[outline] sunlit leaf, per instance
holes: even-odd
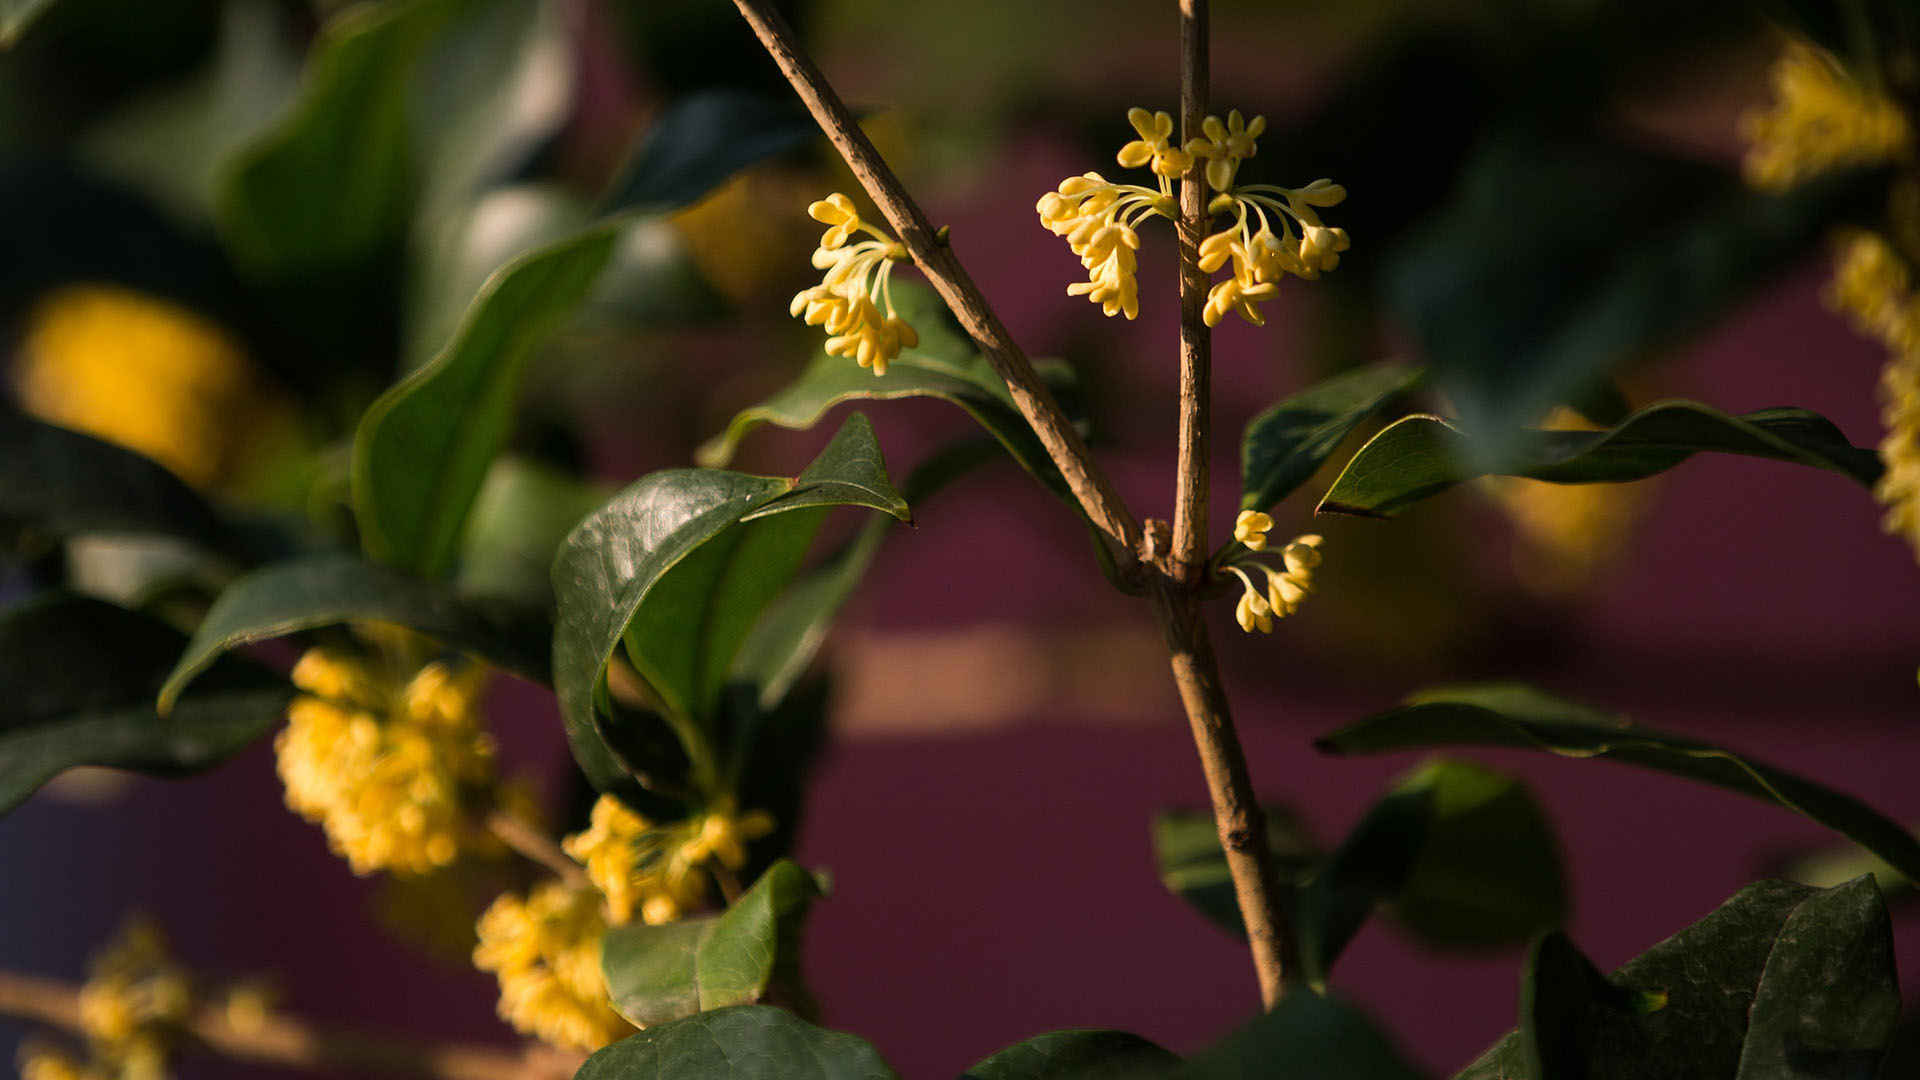
[[[1242,509],[1264,510],[1273,506],[1310,478],[1354,429],[1375,415],[1395,398],[1413,389],[1425,375],[1422,368],[1402,363],[1385,363],[1347,372],[1317,384],[1270,407],[1248,423],[1242,440]]]

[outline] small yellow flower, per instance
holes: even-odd
[[[42,1043],[26,1043],[21,1048],[19,1058],[20,1080],[116,1080],[114,1071],[106,1067],[84,1064],[61,1049]]]
[[[1908,157],[1911,152],[1912,136],[1902,111],[1891,98],[1856,81],[1832,55],[1801,40],[1791,40],[1771,73],[1775,97],[1772,108],[1742,117],[1742,131],[1751,144],[1744,165],[1748,180],[1757,187],[1780,191],[1827,171]]]
[[[431,662],[409,673],[393,663],[382,665],[315,648],[301,658],[291,675],[296,686],[307,692],[290,703],[287,725],[275,739],[277,765],[289,808],[323,827],[331,847],[361,876],[378,870],[418,874],[446,866],[482,837],[472,820],[471,807],[495,779],[493,742],[481,728],[478,700],[487,674],[480,664]]]
[[[1226,565],[1224,570],[1240,579],[1244,589],[1234,613],[1237,622],[1245,632],[1270,633],[1275,620],[1295,613],[1312,591],[1314,572],[1320,564],[1322,536],[1307,533],[1292,540],[1280,552],[1282,568],[1276,569],[1249,555]],[[1258,536],[1261,544],[1257,548],[1240,536],[1241,528],[1236,526],[1236,537],[1256,552],[1266,547],[1265,532],[1272,527],[1269,519],[1263,528],[1247,530],[1249,534]],[[1264,575],[1266,588],[1257,587],[1245,567],[1256,569]],[[1242,511],[1243,520],[1253,512]]]
[[[1267,513],[1251,510],[1241,510],[1237,517],[1234,530],[1235,539],[1252,551],[1262,551],[1267,545],[1267,533],[1274,525],[1273,519]]]
[[[535,887],[526,899],[511,893],[500,895],[480,918],[476,928],[479,941],[472,956],[477,968],[495,973],[501,988],[498,1014],[517,1030],[566,1049],[590,1052],[628,1035],[634,1029],[612,1008],[600,964],[600,947],[606,928],[598,892],[571,889],[555,881]]]
[[[1139,136],[1137,140],[1125,144],[1117,154],[1118,163],[1127,168],[1150,166],[1151,171],[1162,178],[1171,179],[1184,175],[1192,166],[1193,155],[1168,144],[1174,128],[1174,121],[1166,111],[1150,112],[1144,108],[1136,107],[1129,110],[1127,116],[1129,122]]]
[[[1250,273],[1246,277],[1232,276],[1214,285],[1210,291],[1203,310],[1203,320],[1208,327],[1217,327],[1229,313],[1237,313],[1246,321],[1254,325],[1264,325],[1265,320],[1257,305],[1278,295],[1278,287],[1271,283],[1255,281]]]
[[[1239,110],[1231,110],[1225,124],[1216,116],[1207,116],[1201,125],[1204,136],[1190,139],[1185,149],[1192,157],[1207,161],[1206,173],[1209,184],[1215,191],[1223,193],[1230,191],[1240,162],[1257,154],[1257,139],[1266,129],[1265,116],[1255,116],[1251,122],[1244,121]]]
[[[852,201],[844,194],[834,193],[809,205],[808,214],[828,226],[812,259],[814,267],[826,271],[821,284],[801,291],[793,299],[789,312],[809,325],[823,326],[830,335],[825,350],[830,355],[851,357],[880,377],[903,349],[918,346],[918,334],[894,309],[889,281],[894,264],[909,257],[905,247],[877,228],[862,221]],[[871,239],[848,243],[857,233],[866,233]]]

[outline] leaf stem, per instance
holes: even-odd
[[[551,871],[571,889],[590,889],[591,883],[580,866],[570,858],[553,838],[503,810],[492,810],[484,818],[485,829],[512,851]]]
[[[1122,564],[1129,567],[1138,559],[1141,530],[1136,518],[1119,497],[1050,392],[955,255],[871,143],[821,71],[801,49],[792,30],[768,0],[735,0],[736,6],[912,256],[919,269],[939,293],[1010,390],[1013,402],[1037,435],[1088,519],[1120,550]]]
[[[1205,171],[1196,163],[1181,180],[1179,234],[1181,308],[1178,461],[1172,543],[1173,579],[1161,582],[1155,605],[1171,656],[1172,669],[1209,788],[1217,828],[1249,939],[1264,1004],[1271,1009],[1299,972],[1297,936],[1279,884],[1261,810],[1234,726],[1203,617],[1207,564],[1210,415],[1210,331],[1202,317],[1209,283],[1199,266],[1198,246],[1208,225]],[[1181,0],[1181,144],[1200,135],[1209,104],[1208,0]]]
[[[209,1004],[197,1007],[184,1024],[184,1033],[204,1048],[236,1060],[346,1075],[372,1073],[454,1080],[565,1080],[579,1067],[582,1057],[533,1044],[518,1052],[478,1044],[420,1043],[350,1032],[321,1030],[294,1018],[275,1013],[254,1022],[235,1023],[219,1005]],[[84,1032],[80,1014],[78,985],[0,970],[0,1014],[24,1018],[76,1032]]]

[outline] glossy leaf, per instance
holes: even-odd
[[[1826,891],[1775,881],[1747,886],[1709,915],[1603,978],[1563,935],[1549,934],[1530,951],[1522,989],[1521,1026],[1460,1073],[1459,1080],[1549,1080],[1582,1076],[1592,1080],[1723,1080],[1871,1078],[1899,1020],[1899,991],[1893,968],[1891,927],[1877,889],[1866,878]]]
[[[1273,506],[1309,479],[1354,429],[1381,411],[1389,402],[1413,389],[1425,375],[1421,367],[1391,361],[1347,372],[1315,385],[1272,406],[1249,422],[1242,439],[1241,509],[1264,510]]]
[[[1152,840],[1160,879],[1167,889],[1187,901],[1210,920],[1233,933],[1244,936],[1245,932],[1231,875],[1222,850],[1214,817],[1209,812],[1163,811],[1152,822]],[[1268,845],[1283,881],[1293,886],[1306,877],[1321,854],[1296,814],[1284,807],[1266,806]]]
[[[1181,1061],[1176,1055],[1137,1035],[1113,1030],[1070,1030],[1045,1033],[1006,1048],[968,1069],[959,1080],[1136,1080],[1165,1076]]]
[[[10,408],[0,407],[0,462],[4,462],[4,480],[0,482],[0,530],[26,528],[55,537],[92,533],[110,533],[167,536],[228,554],[243,553],[247,545],[197,492],[150,458],[84,434],[42,422]]]
[[[1057,486],[1059,474],[1015,407],[1003,382],[952,321],[936,295],[928,288],[897,281],[893,288],[896,307],[920,334],[920,344],[889,362],[887,375],[877,377],[846,358],[819,353],[796,381],[772,397],[735,415],[724,432],[700,448],[699,461],[716,467],[730,460],[747,434],[765,422],[792,429],[810,429],[836,406],[852,400],[889,400],[912,397],[935,397],[961,407],[995,437],[1028,471]],[[1068,381],[1064,367],[1042,368],[1042,376],[1057,384]]]
[[[330,274],[398,250],[413,206],[415,180],[408,106],[414,73],[435,32],[461,5],[453,0],[410,0],[406,2],[351,9],[327,23],[311,52],[302,91],[285,119],[237,154],[223,185],[221,222],[226,240],[240,266],[265,278],[286,282],[312,270]]]
[[[1371,1021],[1352,1007],[1310,991],[1297,990],[1284,996],[1272,1010],[1249,1022],[1220,1043],[1200,1053],[1170,1075],[1183,1080],[1263,1080],[1279,1076],[1291,1080],[1417,1080],[1419,1075]]]
[[[604,226],[527,255],[499,271],[474,301],[458,332],[433,361],[391,389],[369,408],[356,433],[352,471],[355,506],[366,550],[375,559],[433,577],[450,570],[473,501],[487,472],[510,433],[519,385],[532,353],[586,295],[612,251],[617,230]]]
[[[233,581],[214,603],[159,692],[159,706],[165,712],[178,703],[184,689],[223,654],[245,645],[317,627],[360,621],[388,622],[406,626],[456,649],[469,652],[494,665],[536,681],[546,681],[550,627],[539,613],[495,602],[462,600],[445,585],[420,579],[336,553],[273,565]]]
[[[293,693],[282,678],[270,670],[240,658],[222,658],[166,716],[157,715],[153,701],[163,678],[186,643],[186,636],[157,619],[90,598],[59,595],[39,599],[0,615],[0,771],[0,814],[5,814],[60,771],[79,765],[103,765],[174,776],[210,767],[242,749],[276,725]]]
[[[1435,759],[1397,781],[1304,886],[1299,902],[1303,947],[1311,978],[1323,981],[1339,955],[1377,905],[1391,904],[1398,921],[1427,941],[1438,946],[1481,946],[1521,942],[1563,921],[1567,908],[1566,886],[1556,838],[1543,810],[1518,778],[1469,762]]]
[[[614,1005],[628,1020],[645,1027],[716,1009],[759,1001],[781,969],[797,970],[798,927],[808,906],[821,892],[813,877],[794,863],[782,859],[771,866],[752,887],[723,913],[653,926],[637,923],[609,929],[602,943],[602,965]]]
[[[653,123],[606,197],[606,210],[640,209],[654,211],[674,209],[696,201],[735,172],[761,160],[803,146],[819,136],[818,127],[804,107],[790,97],[770,98],[735,89],[699,91],[674,103]]]
[[[817,1028],[777,1008],[748,1005],[718,1010],[651,1027],[593,1054],[575,1075],[575,1080],[803,1080],[899,1080],[871,1046],[857,1036]]]
[[[1900,826],[1853,797],[1708,743],[1629,725],[1622,721],[1603,722],[1585,719],[1592,711],[1529,689],[1497,685],[1437,688],[1408,697],[1406,704],[1316,739],[1316,748],[1334,754],[1368,754],[1410,749],[1468,745],[1501,746],[1540,750],[1575,758],[1606,758],[1730,789],[1798,812],[1858,842],[1910,876],[1920,875],[1920,841]]]
[[[1878,456],[1872,451],[1852,446],[1835,426],[1816,414],[1800,409],[1773,409],[1733,416],[1692,401],[1667,401],[1648,406],[1607,431],[1529,431],[1514,439],[1511,455],[1492,468],[1478,465],[1493,460],[1488,451],[1450,421],[1427,415],[1405,417],[1374,437],[1350,460],[1317,509],[1321,511],[1386,518],[1469,479],[1490,474],[1521,476],[1560,483],[1617,483],[1643,479],[1676,466],[1697,453],[1711,451],[1778,460],[1836,471],[1870,487],[1883,471]]]
[[[620,784],[623,774],[612,767],[596,724],[596,696],[616,647],[625,639],[628,657],[681,726],[697,723],[710,710],[754,619],[791,576],[826,506],[805,497],[809,488],[832,488],[833,502],[893,511],[904,505],[885,481],[869,423],[856,413],[816,461],[845,465],[845,475],[809,466],[806,482],[705,469],[665,470],[641,478],[580,524],[564,543],[553,569],[558,615],[554,645],[555,685],[575,752],[598,787]]]

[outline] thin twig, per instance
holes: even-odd
[[[1119,548],[1123,566],[1139,558],[1140,527],[1137,520],[1123,503],[1050,392],[953,253],[859,127],[855,119],[817,67],[800,48],[793,31],[768,0],[734,0],[738,8],[925,275],[1008,386],[1015,404],[1040,440],[1089,520]]]
[[[571,859],[551,837],[504,811],[496,810],[489,813],[484,820],[487,830],[510,849],[530,860],[552,871],[570,888],[583,889],[591,886],[591,882],[578,864]]]
[[[1205,174],[1197,162],[1181,181],[1180,286],[1181,299],[1179,449],[1172,559],[1177,581],[1162,583],[1158,606],[1174,674],[1208,784],[1217,827],[1248,936],[1264,1003],[1270,1008],[1280,999],[1286,979],[1298,976],[1297,945],[1268,844],[1265,818],[1255,795],[1201,613],[1207,556],[1210,410],[1210,332],[1202,317],[1209,281],[1199,267],[1198,246],[1207,226]],[[1208,0],[1181,0],[1181,143],[1199,136],[1208,107]]]
[[[322,1030],[290,1017],[276,1014],[236,1024],[219,1005],[197,1007],[184,1026],[184,1034],[207,1049],[234,1060],[344,1074],[374,1073],[453,1080],[564,1080],[574,1074],[583,1058],[537,1045],[515,1052],[476,1044],[416,1043],[355,1033]],[[75,1032],[83,1032],[78,1001],[79,987],[65,982],[0,971],[0,1014],[29,1019]]]

